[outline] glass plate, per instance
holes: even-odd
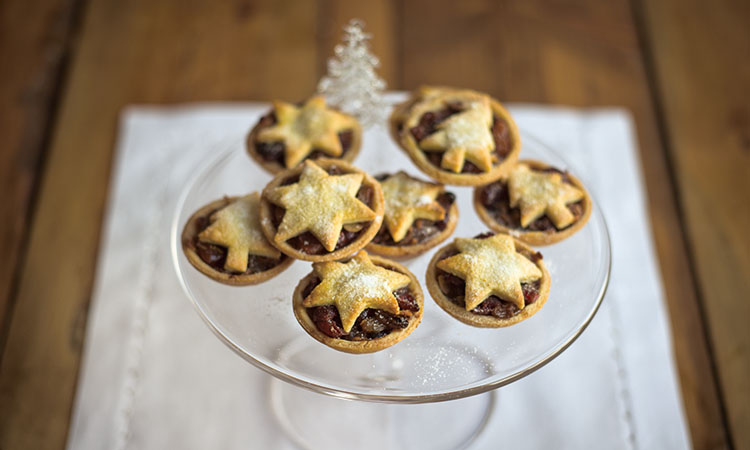
[[[551,275],[551,293],[546,305],[534,316],[514,326],[498,329],[473,328],[452,318],[435,304],[425,287],[424,276],[427,265],[435,249],[403,263],[420,279],[425,295],[425,309],[422,322],[412,334],[393,347],[374,354],[355,355],[338,352],[314,340],[297,323],[292,311],[291,295],[299,280],[311,271],[311,263],[297,260],[279,276],[257,286],[237,287],[223,285],[206,277],[191,266],[182,252],[179,236],[187,219],[198,208],[225,195],[238,195],[261,190],[271,178],[245,154],[243,142],[238,142],[213,159],[185,188],[179,201],[172,228],[171,243],[175,268],[186,293],[205,322],[222,341],[251,364],[287,382],[336,397],[380,402],[421,403],[456,399],[484,392],[508,384],[537,370],[565,350],[582,332],[595,315],[606,290],[610,268],[610,247],[607,227],[595,199],[590,221],[578,233],[558,244],[539,248]],[[365,145],[354,164],[374,174],[404,170],[425,179],[381,128],[366,132]],[[470,237],[487,230],[474,211],[471,200],[472,188],[448,187],[458,197],[459,223],[452,237]],[[562,169],[571,167],[562,157],[527,133],[522,132],[522,158],[542,160]],[[586,184],[585,177],[575,170],[570,170]]]

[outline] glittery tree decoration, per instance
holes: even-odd
[[[379,60],[370,51],[368,42],[371,36],[363,31],[364,23],[357,19],[352,19],[344,29],[343,44],[337,45],[334,50],[335,57],[328,60],[328,74],[322,78],[318,86],[318,92],[325,96],[328,103],[358,118],[364,127],[383,122],[386,116],[386,104],[383,97],[385,82],[376,74],[375,69],[379,64]]]

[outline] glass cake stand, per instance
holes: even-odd
[[[187,219],[198,208],[225,195],[238,195],[261,190],[272,177],[261,170],[244,152],[244,144],[240,141],[208,162],[186,187],[179,201],[172,228],[171,241],[174,264],[182,286],[203,320],[218,338],[248,362],[273,376],[269,390],[271,410],[291,439],[303,448],[461,448],[467,446],[482,430],[493,410],[495,389],[515,381],[541,368],[569,347],[592,320],[606,292],[610,268],[610,246],[607,228],[595,198],[590,221],[578,233],[558,244],[539,248],[551,275],[551,291],[547,303],[534,317],[511,327],[499,329],[476,329],[453,319],[433,302],[424,284],[425,269],[434,250],[404,263],[420,280],[426,297],[422,323],[411,335],[393,347],[374,354],[354,355],[335,351],[314,340],[297,324],[292,311],[291,293],[300,279],[311,271],[311,262],[297,261],[277,277],[256,286],[236,287],[222,285],[203,275],[191,266],[181,250],[180,233]],[[369,130],[364,140],[365,144],[355,164],[373,174],[403,170],[425,179],[382,130]],[[470,188],[449,187],[457,196],[460,218],[454,236],[470,237],[487,230],[473,211]],[[524,131],[521,158],[542,160],[563,169],[572,167],[562,157]]]

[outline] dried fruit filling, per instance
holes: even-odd
[[[377,235],[373,238],[373,242],[381,245],[392,246],[407,246],[416,245],[427,241],[434,236],[445,230],[450,219],[450,211],[451,207],[455,201],[455,195],[450,192],[443,192],[435,199],[445,212],[445,216],[442,220],[436,221],[425,219],[416,219],[405,236],[398,242],[394,241],[386,225],[382,225]]]
[[[493,316],[499,319],[509,319],[522,311],[513,303],[503,300],[496,296],[490,296],[469,312],[476,314]],[[440,269],[436,269],[436,276],[439,287],[443,294],[458,306],[465,307],[464,299],[466,286],[464,280]],[[540,292],[540,279],[531,283],[521,283],[524,299],[525,306],[532,304],[539,298]],[[537,252],[531,252],[519,251],[523,256],[535,263],[541,259],[542,255]],[[458,252],[449,252],[443,253],[441,260],[454,255]],[[490,237],[493,233],[486,233],[475,237],[480,238]]]
[[[196,224],[197,232],[187,244],[190,248],[194,249],[201,260],[216,270],[220,272],[239,275],[239,273],[227,271],[224,267],[228,251],[225,247],[213,244],[203,242],[198,239],[198,234],[210,225],[210,216],[218,209],[196,219]],[[263,272],[269,270],[284,261],[287,256],[283,255],[276,259],[250,254],[248,257],[247,270],[241,274],[248,275]]]
[[[338,311],[334,305],[330,305],[307,308],[307,312],[319,331],[329,337],[353,341],[360,341],[376,339],[386,336],[392,332],[404,329],[408,326],[412,313],[419,311],[419,305],[409,289],[405,287],[393,292],[401,310],[409,312],[403,314],[395,315],[382,310],[368,308],[361,313],[349,333],[344,332]],[[316,277],[306,287],[302,294],[303,298],[307,297],[320,282]]]
[[[320,255],[328,253],[320,241],[310,232],[306,232],[287,240],[287,243],[294,248],[309,255]],[[345,247],[357,239],[366,228],[368,224],[354,224],[350,225],[344,225],[339,236],[335,250]],[[360,188],[357,194],[357,198],[370,207],[372,207],[373,188],[369,185],[363,184]],[[271,204],[272,222],[277,229],[283,219],[285,213],[285,209],[277,205]],[[325,169],[329,175],[338,175],[344,173],[339,166],[333,165]],[[294,176],[284,181],[281,185],[288,185],[299,181],[299,176]]]
[[[282,166],[285,166],[284,159],[285,147],[285,143],[281,141],[269,142],[256,142],[255,143],[256,150],[263,159],[270,162],[275,162]],[[351,148],[353,137],[353,132],[349,130],[338,133],[339,140],[342,148],[342,157]],[[261,118],[258,124],[258,129],[265,128],[275,125],[277,121],[276,115],[272,112]],[[320,150],[313,150],[307,159],[314,159],[320,157],[331,157]]]
[[[423,114],[417,126],[410,129],[411,134],[417,142],[419,142],[436,131],[438,125],[449,117],[462,111],[463,110],[459,104],[448,104],[446,108],[438,111]],[[497,116],[493,116],[493,122],[491,130],[495,145],[494,153],[498,163],[504,160],[510,151],[511,147],[509,128],[506,122]],[[440,167],[443,154],[442,152],[425,152],[427,157],[433,165]],[[462,173],[482,173],[481,169],[467,160],[463,165]]]
[[[509,191],[506,183],[502,181],[498,181],[481,188],[479,200],[495,221],[508,228],[529,231],[537,231],[551,233],[558,231],[552,221],[545,215],[528,224],[525,228],[521,226],[521,214],[519,208],[510,206]],[[574,224],[583,214],[583,200],[566,205],[574,216]],[[547,172],[553,171],[561,173],[565,182],[569,182],[564,172],[557,171],[556,169],[548,169]]]

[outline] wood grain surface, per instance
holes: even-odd
[[[74,0],[9,0],[0,4],[0,107],[0,134],[2,141],[0,148],[0,180],[4,197],[0,207],[0,268],[0,350],[4,344],[8,314],[12,308],[19,269],[28,235],[27,224],[30,216],[32,199],[37,187],[56,103],[63,67],[69,53],[71,30],[76,9]]]
[[[724,397],[731,435],[737,449],[750,449],[750,264],[750,108],[750,2],[727,0],[704,2],[696,0],[666,0],[643,3],[657,94],[660,101],[667,139],[683,212],[683,218],[710,334],[712,350]]]
[[[726,448],[733,443],[748,449],[748,352],[747,301],[750,247],[743,231],[748,229],[748,85],[748,50],[746,4],[722,0],[716,9],[695,0],[612,0],[427,1],[233,1],[217,2],[82,0],[80,22],[73,21],[75,4],[60,0],[8,1],[1,5],[0,53],[3,82],[0,86],[0,131],[12,134],[0,152],[0,175],[19,203],[3,205],[0,248],[10,255],[0,266],[0,320],[8,298],[12,306],[0,332],[7,336],[0,362],[0,449],[64,448],[79,367],[119,112],[128,104],[196,101],[302,99],[314,89],[344,25],[352,16],[365,19],[382,66],[380,72],[392,88],[413,88],[422,83],[452,84],[484,90],[507,102],[523,101],[580,106],[622,106],[632,113],[637,127],[652,226],[668,302],[683,397],[695,448]],[[67,71],[46,60],[45,27],[59,22],[75,25],[71,42],[69,28],[50,39],[56,46],[74,42]],[[47,80],[41,99],[32,105],[32,119],[14,103],[34,74]],[[32,28],[14,27],[12,19],[29,2],[36,5]],[[31,230],[25,253],[15,236]],[[37,191],[33,217],[27,213],[31,193]],[[7,58],[22,61],[12,72],[4,62]],[[715,64],[694,65],[696,58]],[[46,151],[42,172],[37,162]],[[49,270],[51,255],[59,263]],[[20,218],[9,213],[21,208]]]

